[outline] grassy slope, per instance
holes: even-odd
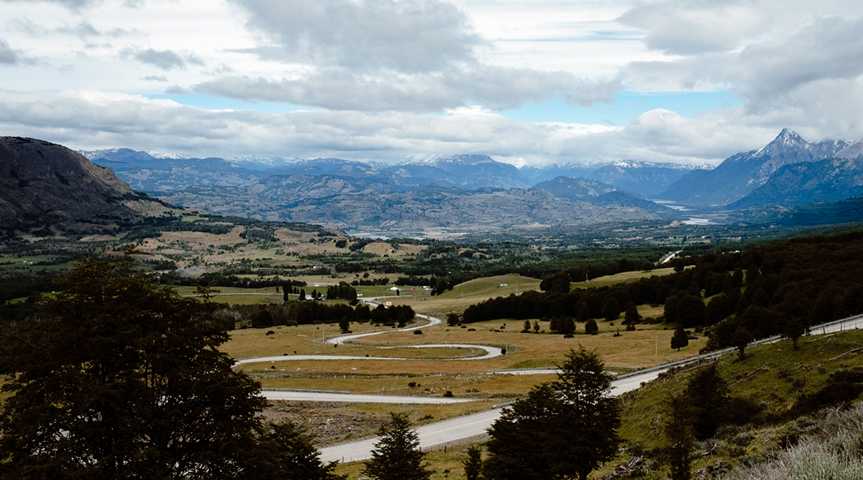
[[[609,286],[622,283],[627,283],[637,281],[643,278],[649,278],[655,276],[666,276],[674,273],[674,268],[662,268],[652,270],[623,272],[616,274],[598,277],[588,281],[575,282],[571,284],[571,289],[595,288],[600,287]]]
[[[781,448],[783,439],[794,435],[808,420],[795,420],[792,408],[801,396],[815,392],[825,385],[831,373],[844,369],[863,367],[863,330],[834,335],[809,337],[801,340],[801,349],[794,352],[788,340],[751,349],[745,360],[740,361],[734,356],[726,356],[719,363],[719,371],[729,384],[732,396],[752,400],[765,408],[759,418],[766,420],[772,417],[782,420],[758,421],[742,426],[728,426],[719,432],[713,452],[708,455],[697,454],[693,472],[705,468],[722,469],[747,463],[762,461],[771,453]],[[695,369],[687,369],[671,376],[653,382],[623,397],[623,411],[621,435],[629,445],[649,449],[661,447],[663,439],[662,425],[665,420],[666,401],[673,393],[682,391]],[[702,445],[699,453],[704,453],[706,446]]]
[[[762,404],[766,412],[780,414],[787,412],[801,394],[814,392],[823,386],[831,373],[840,369],[863,367],[863,330],[821,337],[802,338],[800,351],[794,351],[788,341],[752,348],[744,362],[737,361],[736,356],[726,356],[719,363],[720,372],[728,382],[733,396],[752,399]],[[780,448],[783,439],[805,432],[815,424],[821,413],[816,413],[811,416],[778,422],[726,427],[720,431],[715,449],[706,454],[710,444],[700,443],[697,449],[693,472],[712,466],[723,465],[728,468],[743,464],[763,461]],[[686,369],[645,385],[640,389],[621,397],[623,406],[621,435],[627,444],[628,451],[637,446],[646,449],[662,447],[665,401],[672,393],[681,391],[695,369]],[[427,457],[432,469],[438,472],[434,478],[463,479],[463,473],[459,467],[464,451],[464,446],[441,451],[431,452]],[[591,478],[600,478],[611,471],[614,466],[629,460],[629,455],[623,455],[594,474]],[[354,473],[360,471],[358,464],[340,466],[340,471],[351,474],[350,479],[358,478]],[[667,478],[667,472],[661,467],[654,469],[646,478]],[[441,472],[448,468],[452,471],[446,478]]]

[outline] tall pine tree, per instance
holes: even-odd
[[[389,424],[382,426],[378,433],[380,438],[371,453],[371,457],[365,464],[364,475],[370,479],[377,480],[429,480],[431,474],[424,463],[424,454],[420,449],[417,434],[411,429],[411,425],[406,415],[393,413]]]

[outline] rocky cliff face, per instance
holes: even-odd
[[[36,139],[13,137],[0,137],[0,230],[6,234],[36,230],[56,232],[60,231],[75,232],[102,231],[137,222],[145,216],[162,214],[169,209],[164,204],[132,191],[127,184],[118,179],[110,170],[93,164],[83,156],[65,147]]]

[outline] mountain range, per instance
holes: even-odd
[[[96,163],[111,168],[134,188],[173,203],[213,213],[271,220],[308,222],[364,231],[414,233],[440,228],[466,231],[557,226],[575,226],[656,219],[671,211],[638,195],[655,192],[691,171],[685,167],[636,163],[588,167],[575,165],[537,168],[519,168],[484,155],[460,155],[438,159],[432,162],[383,165],[333,158],[277,163],[233,162],[218,158],[188,159],[154,157],[128,148],[86,153]],[[626,191],[616,185],[642,186]],[[596,180],[591,176],[607,179],[609,184]]]
[[[816,204],[854,205],[843,201],[863,196],[863,144],[829,140],[811,143],[787,128],[763,148],[733,155],[711,170],[632,162],[596,166],[564,165],[519,168],[484,155],[459,155],[422,163],[387,165],[332,158],[287,162],[230,161],[220,158],[161,158],[127,148],[88,152],[86,157],[65,147],[35,139],[0,136],[0,217],[6,233],[55,226],[63,230],[115,229],[150,215],[159,215],[176,205],[211,213],[268,220],[313,223],[356,231],[397,235],[421,235],[438,230],[466,233],[557,228],[586,228],[596,225],[679,219],[682,214],[664,206],[668,201],[709,213],[718,207],[725,210],[776,212]],[[753,212],[753,218],[766,218]]]
[[[856,195],[855,191],[847,189],[859,179],[858,167],[853,158],[859,157],[860,145],[840,140],[827,140],[811,143],[789,129],[783,129],[775,139],[760,149],[736,154],[726,159],[715,169],[689,172],[660,195],[661,198],[693,206],[710,207],[750,208],[772,205],[798,205],[820,201],[833,201]]]

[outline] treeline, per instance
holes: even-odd
[[[380,286],[389,284],[389,279],[385,277],[380,278],[370,278],[356,279],[351,281],[351,285],[356,286]]]
[[[382,325],[403,327],[415,318],[415,313],[410,306],[390,306],[379,305],[373,309],[364,303],[354,307],[343,304],[326,304],[318,302],[291,301],[281,305],[237,305],[218,309],[215,314],[218,319],[239,328],[247,327],[256,328],[264,328],[281,325],[288,326],[315,324],[341,324],[344,330],[349,323],[370,323]]]
[[[564,293],[570,286],[561,286],[559,281],[546,283],[547,292],[532,292],[493,299],[470,307],[464,313],[463,322],[468,323],[503,318],[523,319],[564,317],[615,318],[628,306],[643,304],[666,305],[665,321],[687,327],[707,328],[709,350],[737,345],[746,340],[780,333],[795,338],[808,326],[863,312],[863,231],[831,236],[817,236],[774,242],[749,248],[744,252],[716,252],[686,259],[689,266],[669,276],[645,278],[634,282],[608,287],[578,290]]]
[[[194,277],[183,276],[173,272],[169,272],[159,276],[160,283],[165,284],[189,286],[212,286],[246,288],[262,288],[277,287],[298,288],[307,287],[307,282],[299,280],[282,280],[277,277],[267,278],[243,278],[236,275],[219,272],[204,273],[198,277]]]
[[[351,301],[357,301],[357,292],[355,288],[346,282],[341,282],[337,285],[329,286],[326,291],[326,295],[327,299],[341,299]]]

